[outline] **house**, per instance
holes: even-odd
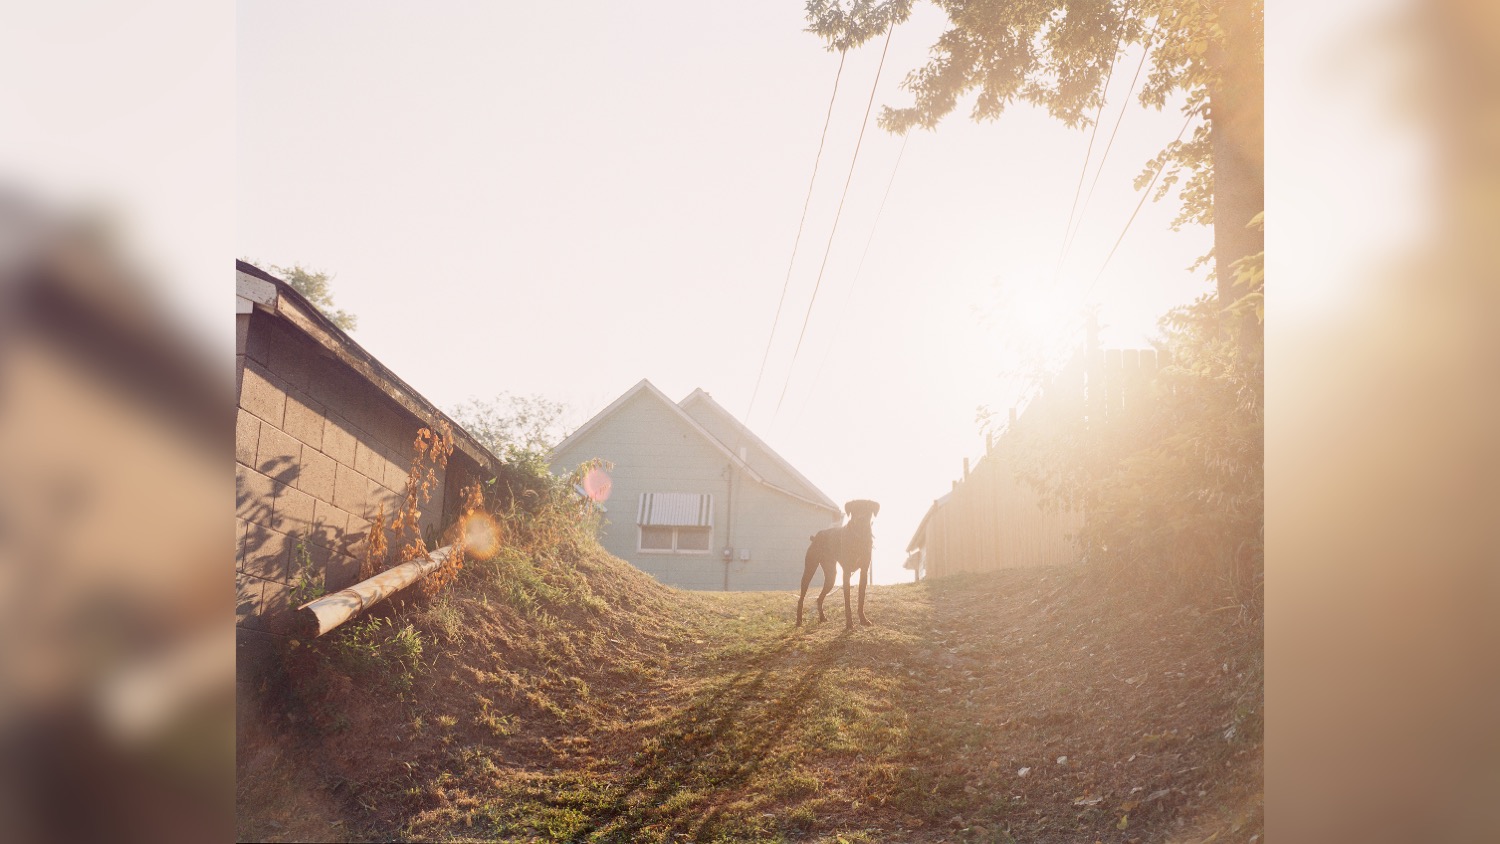
[[[556,473],[567,473],[589,459],[602,458],[614,465],[599,541],[608,551],[674,587],[704,590],[797,590],[811,533],[842,522],[842,509],[701,389],[675,403],[647,380],[643,379],[554,448],[550,464]]]
[[[942,572],[942,564],[947,561],[947,555],[950,524],[947,509],[952,493],[935,500],[923,517],[906,548],[909,556],[902,567],[915,572],[915,580],[919,581],[928,575]]]

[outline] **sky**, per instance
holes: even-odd
[[[784,276],[836,61],[803,28],[799,3],[651,4],[622,13],[601,4],[422,4],[418,19],[375,4],[60,0],[12,6],[0,31],[0,95],[0,192],[30,196],[68,213],[103,214],[163,314],[162,333],[194,335],[185,352],[219,362],[229,401],[235,331],[229,317],[228,254],[333,270],[340,305],[361,315],[358,339],[443,405],[504,389],[553,395],[587,415],[645,375],[678,397],[701,385],[738,413],[748,400]],[[1267,3],[1267,242],[1276,267],[1267,328],[1267,652],[1278,678],[1277,758],[1278,817],[1313,818],[1357,840],[1347,824],[1485,829],[1484,800],[1465,799],[1491,772],[1471,749],[1494,719],[1454,717],[1453,700],[1488,716],[1483,686],[1493,579],[1493,391],[1493,292],[1494,185],[1487,145],[1496,97],[1476,70],[1493,54],[1493,3],[1344,0],[1316,3]],[[1005,309],[988,329],[972,312],[1036,288],[1054,264],[1088,136],[1016,108],[982,127],[955,115],[908,146],[862,275],[852,278],[899,143],[878,133],[867,136],[826,277],[830,292],[808,326],[811,372],[799,361],[782,416],[760,401],[749,424],[833,497],[877,497],[877,580],[900,580],[899,554],[922,511],[981,449],[972,406],[1008,403],[1020,388],[995,376],[1028,324]],[[1182,268],[1208,247],[1207,231],[1169,232],[1170,205],[1146,205],[1092,295],[1106,314],[1105,343],[1129,345],[1167,308],[1207,288]],[[1136,202],[1128,179],[1181,125],[1178,117],[1129,109],[1061,281],[1079,299]],[[870,45],[850,57],[787,307],[802,314],[879,53]],[[942,26],[926,7],[895,34],[877,103],[906,102],[896,86]],[[1388,773],[1419,768],[1443,803],[1431,813]],[[767,376],[779,391],[791,353],[784,325]],[[1391,676],[1414,675],[1420,700],[1391,694]],[[857,319],[830,325],[828,309],[852,299]],[[1371,731],[1405,738],[1402,746],[1368,742]],[[413,295],[442,301],[443,310],[413,308]],[[1124,97],[1112,90],[1106,127]],[[193,481],[158,471],[157,484]],[[705,335],[722,351],[699,354]]]
[[[1163,313],[1210,290],[1205,275],[1187,268],[1212,245],[1207,228],[1170,229],[1176,198],[1144,205],[1106,267],[1104,261],[1140,200],[1131,180],[1184,125],[1176,102],[1159,112],[1126,97],[1140,53],[1120,57],[1082,186],[1087,196],[1111,129],[1120,126],[1063,263],[1058,263],[1091,137],[1023,104],[984,124],[968,120],[966,101],[934,131],[894,137],[874,125],[880,106],[910,103],[900,81],[923,62],[947,20],[927,4],[893,32],[881,70],[881,39],[847,55],[810,199],[808,188],[840,59],[805,29],[801,3],[710,4],[240,3],[236,20],[237,258],[330,272],[336,304],[360,318],[354,339],[444,409],[506,392],[561,400],[576,427],[644,377],[676,400],[704,388],[835,501],[872,497],[883,505],[876,524],[875,583],[906,581],[905,548],[925,511],[985,448],[975,411],[983,405],[1002,413],[1027,395],[1032,349],[1071,349],[1084,303],[1099,307],[1105,347],[1144,347]],[[859,128],[873,90],[874,111],[861,141]]]

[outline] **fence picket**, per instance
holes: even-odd
[[[934,501],[922,533],[912,541],[925,555],[925,569],[931,577],[966,571],[993,571],[1001,568],[1078,563],[1082,554],[1075,539],[1084,524],[1083,502],[1073,502],[1073,507],[1045,507],[1036,492],[1020,478],[1018,431],[1042,429],[1065,420],[1080,420],[1093,437],[1101,435],[1110,425],[1144,420],[1154,402],[1154,376],[1169,361],[1152,349],[1103,350],[1095,347],[1081,349],[1061,372],[1048,380],[1041,394],[1024,409],[1010,408],[1007,427],[1000,433],[987,435],[984,454],[975,463],[963,459],[962,475],[945,498]]]

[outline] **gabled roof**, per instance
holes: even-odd
[[[685,409],[691,405],[698,404],[707,407],[731,426],[735,432],[753,444],[771,460],[774,464],[788,473],[803,487],[808,495],[819,499],[836,510],[841,510],[835,502],[827,496],[793,466],[778,454],[727,410],[702,389],[698,387],[678,404]]]
[[[753,481],[767,488],[802,502],[842,514],[842,510],[831,499],[809,483],[805,492],[799,492],[774,484],[754,469],[731,448],[696,421],[678,404],[673,402],[647,379],[643,379],[568,436],[552,450],[554,455],[559,454],[601,425],[637,395],[644,394],[656,400],[667,408],[685,424]],[[754,441],[760,445],[782,465],[791,470],[791,466],[757,439]],[[805,481],[799,473],[792,469],[793,476]]]
[[[236,259],[237,313],[246,314],[256,311],[278,317],[325,350],[333,359],[341,362],[414,416],[430,426],[445,420],[452,430],[457,448],[472,458],[481,466],[491,470],[501,461],[455,421],[384,365],[335,324],[302,294],[284,280],[255,265]]]

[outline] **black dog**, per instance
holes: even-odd
[[[796,626],[802,625],[803,605],[814,572],[821,567],[824,574],[823,588],[816,600],[820,621],[827,621],[823,608],[824,599],[834,586],[835,566],[842,564],[846,619],[846,630],[854,627],[850,601],[850,579],[856,569],[860,572],[858,614],[860,623],[868,627],[872,624],[865,616],[864,609],[866,584],[869,579],[873,545],[872,518],[879,513],[879,503],[868,500],[855,500],[846,503],[845,510],[851,518],[847,524],[823,530],[810,537],[811,543],[805,558],[805,567],[797,609]]]

